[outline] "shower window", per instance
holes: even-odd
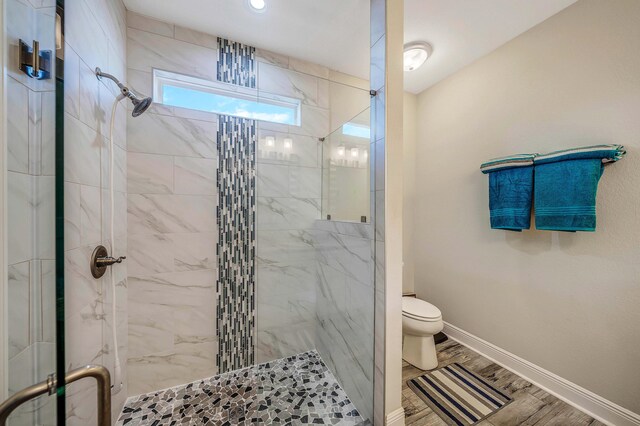
[[[247,88],[236,85],[212,81],[164,71],[154,70],[154,101],[169,106],[184,108],[275,123],[299,126],[301,121],[299,100],[276,95],[272,95],[261,92],[259,97],[256,89]]]

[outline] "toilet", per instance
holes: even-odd
[[[403,297],[402,302],[403,351],[403,359],[409,363],[422,370],[428,370],[435,369],[438,365],[434,339],[434,335],[443,330],[443,324],[442,315],[439,309],[433,305],[425,301],[412,297]]]

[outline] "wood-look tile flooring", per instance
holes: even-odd
[[[513,399],[511,403],[477,425],[484,426],[506,426],[525,425],[530,426],[553,425],[572,426],[577,425],[604,426],[604,424],[594,419],[513,373],[503,368],[468,348],[449,338],[447,341],[437,345],[439,367],[456,362],[484,378],[497,387],[510,393]],[[414,426],[421,425],[438,426],[447,424],[435,413],[407,386],[406,382],[425,373],[403,361],[403,393],[402,404],[405,411],[405,424]]]

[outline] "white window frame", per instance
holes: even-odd
[[[295,115],[293,124],[274,121],[254,119],[258,121],[266,121],[278,124],[297,126],[301,126],[301,100],[261,91],[257,89],[216,81],[209,80],[168,71],[153,69],[153,98],[155,103],[162,104],[164,88],[167,85],[244,100],[262,103],[284,107],[292,109]],[[237,115],[213,111],[204,111],[214,114],[236,116]],[[173,108],[184,108],[179,106],[168,105]]]

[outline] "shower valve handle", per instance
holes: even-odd
[[[117,263],[122,263],[126,258],[126,256],[123,256],[116,258],[110,256],[106,256],[104,257],[98,257],[96,260],[96,265],[99,267],[110,266]]]
[[[100,245],[93,251],[90,261],[90,267],[93,277],[97,279],[102,277],[106,273],[107,267],[113,265],[117,263],[122,263],[126,258],[126,256],[123,256],[116,258],[109,256],[107,249],[104,246]]]

